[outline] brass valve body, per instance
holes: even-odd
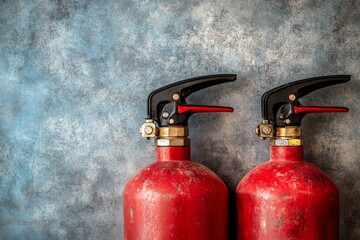
[[[159,146],[186,146],[190,145],[190,139],[188,138],[189,134],[189,128],[184,126],[169,126],[165,127],[160,127],[159,130],[159,134],[156,140],[156,145]]]
[[[276,137],[284,137],[293,138],[297,138],[301,137],[301,131],[300,127],[296,126],[287,126],[285,127],[278,127],[276,130]]]
[[[145,123],[141,126],[140,131],[142,135],[142,137],[149,139],[153,137],[156,137],[155,141],[157,146],[186,146],[190,145],[190,139],[188,138],[189,134],[189,128],[185,126],[178,125],[162,127],[158,128],[152,119],[147,119]]]
[[[287,126],[285,127],[280,127],[276,129],[276,136],[271,139],[270,141],[270,145],[275,146],[301,146],[303,145],[303,141],[301,138],[301,131],[300,127],[296,126]]]

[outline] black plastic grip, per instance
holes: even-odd
[[[236,80],[236,74],[219,74],[215,75],[203,76],[184,80],[171,84],[165,86],[153,91],[149,94],[148,101],[147,117],[154,120],[161,126],[165,126],[170,124],[170,119],[173,121],[171,124],[176,125],[187,125],[187,121],[190,116],[193,112],[188,112],[181,114],[177,114],[177,105],[186,105],[186,98],[193,93],[198,91],[215,85],[224,83],[228,82],[232,82]],[[177,99],[173,98],[174,94],[176,94],[180,97]],[[165,111],[168,115],[165,119],[163,116]]]
[[[305,79],[297,81],[277,87],[264,93],[261,100],[262,115],[263,119],[268,120],[276,126],[281,127],[287,125],[300,125],[301,121],[303,117],[306,113],[296,114],[293,109],[294,106],[302,106],[298,99],[310,93],[319,89],[338,84],[345,83],[349,81],[351,77],[350,75],[333,75],[331,76],[324,76],[312,78]],[[290,95],[294,95],[292,96],[296,99],[290,100]],[[284,122],[287,118],[288,123]]]

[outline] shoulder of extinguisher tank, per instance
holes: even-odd
[[[350,75],[330,75],[305,79],[296,81],[279,86],[264,93],[261,99],[261,105],[263,121],[256,129],[256,133],[261,139],[272,138],[282,138],[279,140],[273,140],[272,143],[275,143],[287,145],[302,145],[301,136],[301,121],[305,115],[309,113],[332,112],[348,112],[349,109],[345,107],[324,107],[304,106],[300,103],[299,99],[312,92],[322,88],[328,87],[333,85],[345,83],[349,81],[351,77]]]

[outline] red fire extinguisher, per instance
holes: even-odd
[[[325,87],[350,81],[350,76],[346,75],[326,76],[301,80],[275,88],[263,94],[261,101],[263,122],[258,127],[256,131],[261,139],[271,138],[270,161],[255,168],[242,179],[236,190],[237,217],[238,239],[245,240],[273,240],[277,239],[328,240],[339,239],[339,192],[336,186],[326,174],[313,165],[304,161],[303,157],[304,153],[301,135],[301,120],[307,113],[320,112],[347,112],[348,108],[340,107],[312,107],[300,105],[299,99],[311,92]]]
[[[124,227],[125,240],[220,240],[228,239],[228,191],[226,185],[216,174],[206,167],[190,160],[190,140],[188,136],[188,119],[193,113],[204,112],[232,112],[233,108],[227,107],[201,106],[187,105],[184,99],[191,94],[205,88],[222,83],[235,81],[237,75],[213,75],[184,80],[165,86],[154,91],[148,97],[148,117],[140,130],[144,138],[156,137],[156,143],[157,161],[147,166],[130,179],[125,187],[123,195]]]

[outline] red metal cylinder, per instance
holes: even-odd
[[[334,240],[339,238],[339,193],[337,187],[326,174],[310,163],[303,161],[303,147],[287,147],[271,146],[270,161],[255,168],[244,177],[237,187],[236,191],[238,239],[245,240],[299,239],[305,240]]]
[[[183,146],[181,147],[157,147],[157,161],[149,165],[132,177],[125,187],[124,192],[124,232],[126,240],[151,240],[156,239],[163,240],[219,240],[228,239],[228,191],[226,186],[220,178],[208,168],[200,164],[190,161],[190,146]]]

